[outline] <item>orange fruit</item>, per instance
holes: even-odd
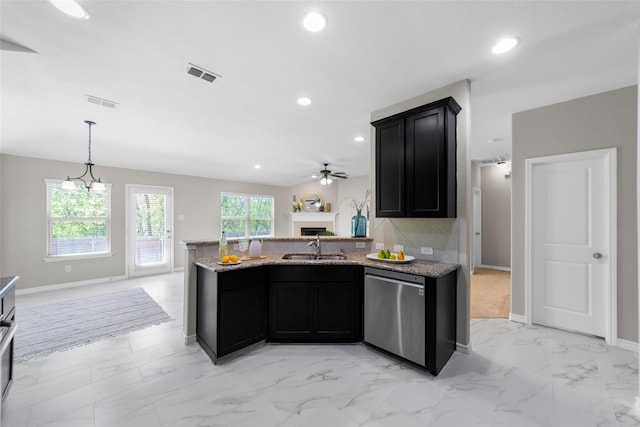
[[[225,256],[222,258],[222,262],[224,263],[228,263],[230,262],[230,258],[229,256]]]
[[[234,263],[238,262],[238,256],[236,255],[231,255],[230,257],[230,261]]]

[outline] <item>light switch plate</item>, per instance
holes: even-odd
[[[383,250],[384,248],[384,243],[376,243],[375,246],[376,250]]]
[[[394,245],[394,252],[404,251],[404,249],[403,245]]]
[[[421,247],[421,254],[428,255],[433,255],[433,248],[431,247]]]
[[[366,247],[365,242],[356,242],[355,247],[358,248],[364,248]]]

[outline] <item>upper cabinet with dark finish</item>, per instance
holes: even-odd
[[[456,216],[456,117],[461,108],[451,96],[444,99],[373,122],[376,129],[376,217],[452,218]]]

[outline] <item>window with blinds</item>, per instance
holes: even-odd
[[[274,231],[274,222],[273,218],[274,200],[272,196],[221,193],[221,210],[222,230],[224,230],[227,237],[258,237],[273,236]]]
[[[47,257],[58,257],[85,256],[110,253],[111,247],[111,234],[110,230],[111,214],[111,184],[105,184],[106,191],[102,193],[89,192],[84,187],[78,186],[75,191],[66,191],[61,189],[61,181],[51,181],[46,181],[47,189],[47,213],[48,225],[47,248]]]

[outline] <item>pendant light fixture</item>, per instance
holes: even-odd
[[[67,177],[62,184],[61,189],[68,191],[76,191],[76,184],[72,181],[82,181],[83,184],[87,191],[92,191],[96,193],[101,193],[105,191],[105,187],[100,178],[95,178],[92,169],[93,165],[91,158],[91,126],[97,124],[94,122],[85,120],[85,122],[89,127],[88,157],[87,161],[85,164],[86,168],[83,174],[78,177],[73,178]],[[90,176],[91,180],[87,182]],[[89,177],[85,178],[89,173]]]

